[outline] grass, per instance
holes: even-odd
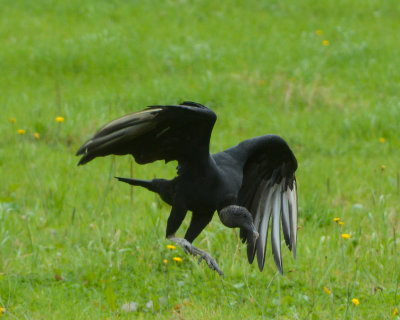
[[[0,21],[0,103],[2,111],[0,115],[0,318],[11,319],[377,319],[394,319],[396,307],[400,307],[399,211],[400,77],[398,70],[400,63],[398,37],[400,4],[396,1],[285,1],[75,1],[25,1],[1,2]],[[82,168],[77,168],[74,153],[83,141],[107,121],[150,104],[177,103],[188,99],[201,102],[212,108],[219,116],[212,138],[212,152],[218,152],[247,138],[268,133],[280,134],[290,143],[298,159],[299,213],[298,257],[295,261],[285,247],[283,255],[284,277],[277,274],[269,248],[265,271],[260,274],[255,265],[248,265],[244,246],[240,243],[237,232],[224,228],[216,217],[195,243],[215,256],[226,276],[222,278],[178,249],[169,251],[164,235],[169,209],[159,198],[139,188],[133,190],[133,205],[129,187],[116,182],[113,175],[130,176],[130,157],[101,158]],[[133,165],[134,175],[139,178],[175,176],[175,164],[154,163],[146,166]],[[343,219],[343,227],[332,220],[336,217]],[[341,233],[351,234],[350,240],[342,239]],[[65,122],[55,122],[57,116],[64,116]],[[172,260],[176,256],[184,259],[180,263]],[[354,298],[360,300],[357,307],[351,302]],[[18,129],[26,130],[25,134],[17,134]]]

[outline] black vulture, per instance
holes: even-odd
[[[210,268],[223,275],[216,261],[206,252],[191,244],[211,220],[216,210],[223,225],[232,228],[240,228],[240,236],[243,242],[247,242],[247,256],[250,264],[257,253],[258,268],[263,271],[269,226],[271,221],[271,241],[274,260],[279,272],[283,273],[281,250],[281,224],[286,245],[296,257],[297,227],[297,192],[295,174],[297,163],[295,156],[285,141],[277,135],[266,135],[246,140],[227,150],[210,155],[209,150],[210,136],[217,117],[213,111],[198,103],[188,101],[178,105],[150,106],[141,111],[130,114],[110,122],[101,129],[78,150],[77,155],[82,156],[78,165],[82,165],[99,156],[131,154],[139,165],[161,160],[167,161],[178,160],[177,177],[171,180],[161,179],[143,180],[115,177],[119,180],[135,186],[140,186],[159,194],[162,199],[172,207],[167,223],[166,237],[182,247],[186,252],[205,260]],[[174,235],[186,216],[187,211],[192,211],[191,221],[183,240]]]

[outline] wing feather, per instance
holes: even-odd
[[[255,229],[256,227],[257,231],[260,225],[263,214],[264,211],[267,203],[267,199],[271,196],[270,192],[270,181],[268,181],[260,185],[259,190],[261,191],[260,193],[260,197],[255,198],[254,201],[254,205],[253,205],[256,211],[256,213],[254,221]]]
[[[289,250],[291,250],[290,233],[289,209],[289,206],[287,193],[285,187],[285,183],[283,183],[282,186],[282,193],[281,202],[282,210],[282,228],[286,245],[288,246]]]
[[[268,235],[268,231],[271,214],[272,206],[272,202],[271,200],[275,192],[275,187],[271,188],[266,188],[266,193],[267,195],[263,204],[263,210],[259,212],[257,216],[261,221],[258,228],[259,236],[256,243],[257,253],[257,260],[260,271],[262,271],[264,266],[267,240]]]
[[[216,116],[214,112],[202,105],[192,102],[185,102],[180,105],[158,106],[151,106],[144,110],[127,115],[110,122],[98,131],[95,135],[79,148],[77,155],[82,155],[78,165],[84,164],[97,157],[113,154],[119,155],[132,154],[137,162],[141,164],[152,162],[158,160],[176,160],[181,163],[190,163],[194,165],[209,156],[209,144],[212,129],[216,120]]]
[[[289,212],[290,232],[290,241],[294,258],[296,257],[297,234],[297,226],[298,212],[297,195],[297,191],[296,182],[294,179],[293,184],[293,189],[290,189],[290,187],[288,187],[287,191],[289,203]]]
[[[272,200],[273,204],[272,205],[272,229],[271,233],[272,251],[274,258],[275,263],[280,273],[282,274],[282,268],[281,245],[281,235],[280,231],[281,217],[281,188],[279,184],[274,193],[274,196]]]
[[[281,224],[286,245],[293,251],[293,255],[296,256],[297,230],[297,192],[295,174],[297,163],[295,156],[285,141],[277,135],[269,135],[247,140],[226,152],[243,161],[243,179],[238,198],[238,204],[247,208],[252,214],[255,227],[259,233],[255,248],[247,248],[248,262],[252,263],[256,253],[259,268],[261,272],[264,266],[269,224],[271,219],[271,236],[272,250],[275,263],[280,273],[283,273],[281,247]]]

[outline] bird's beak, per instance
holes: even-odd
[[[259,234],[256,230],[254,225],[252,222],[252,225],[251,232],[248,232],[247,243],[247,254],[249,258],[252,257],[252,253],[254,252],[257,240],[259,236]]]
[[[259,233],[257,231],[253,231],[253,238],[255,242],[258,238],[259,237]]]

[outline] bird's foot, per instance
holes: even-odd
[[[210,268],[210,269],[214,270],[219,274],[223,276],[224,276],[224,274],[213,257],[208,253],[194,246],[188,241],[185,239],[180,238],[173,236],[172,237],[168,237],[168,239],[174,242],[179,245],[184,249],[186,253],[190,253],[192,255],[196,257],[198,256],[198,261],[199,263],[204,259],[207,263]]]

